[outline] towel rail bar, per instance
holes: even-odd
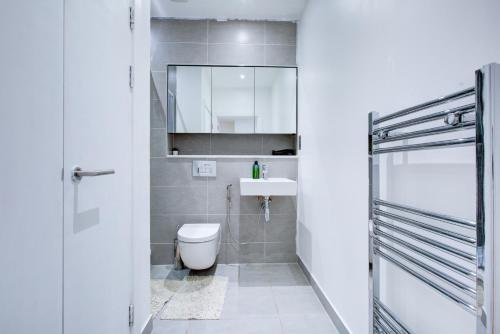
[[[475,93],[475,87],[471,87],[464,90],[451,94],[429,101],[418,105],[413,107],[407,108],[391,114],[379,118],[374,120],[372,124],[376,125],[387,121],[393,119],[413,113],[439,105],[459,99],[474,95]]]
[[[477,276],[475,272],[442,257],[434,254],[403,240],[392,235],[386,233],[377,228],[374,231],[375,237],[382,237],[391,241],[428,259],[447,268],[456,273],[470,280],[475,282]]]

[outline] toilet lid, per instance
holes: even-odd
[[[184,224],[178,231],[177,235],[179,241],[186,242],[204,242],[214,240],[217,236],[219,232],[220,228],[220,224]]]

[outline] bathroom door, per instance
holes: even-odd
[[[64,18],[64,290],[64,334],[114,334],[129,333],[128,310],[132,297],[131,278],[132,259],[131,246],[131,184],[132,92],[129,86],[129,69],[132,59],[132,34],[129,24],[129,0],[66,0]],[[114,170],[114,174],[105,173],[99,176],[85,176],[75,182],[71,176],[75,165],[86,171]]]

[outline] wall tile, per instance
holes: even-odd
[[[264,225],[265,233],[265,242],[287,242],[294,241],[296,236],[296,215],[271,215],[269,224],[264,222],[263,216],[260,217],[260,224]]]
[[[150,233],[151,243],[173,243],[177,235],[177,226],[181,226],[185,224],[202,224],[207,222],[207,218],[206,215],[165,215],[161,216],[151,216],[151,224]]]
[[[158,98],[161,102],[162,107],[166,110],[167,100],[167,89],[166,72],[165,70],[163,71],[156,71],[151,73],[154,86]]]
[[[237,155],[248,155],[255,154],[257,155],[262,154],[262,137],[257,135],[248,135],[226,134],[214,134],[211,139],[212,143],[212,148],[211,153],[214,154]]]
[[[298,168],[298,164],[297,160],[293,159],[285,159],[281,160],[273,159],[265,159],[261,162],[268,164],[268,169],[269,177],[283,177],[292,179],[297,181]]]
[[[247,244],[240,244],[238,254],[238,263],[260,263],[264,257],[264,243],[249,243]]]
[[[296,197],[288,196],[274,196],[276,197],[272,197],[272,200],[270,206],[270,211],[272,214],[281,215],[292,213],[296,213]]]
[[[206,214],[207,192],[205,187],[151,187],[151,215],[183,214]]]
[[[151,157],[164,157],[166,154],[166,130],[164,129],[151,129],[150,136],[151,136],[150,145],[150,153]]]
[[[151,186],[184,186],[188,187],[197,186],[205,186],[207,181],[207,177],[192,177],[192,160],[177,160],[165,158],[158,158],[156,159],[151,159]]]
[[[249,178],[252,177],[252,167],[255,160],[251,158],[245,159],[239,159],[216,159],[217,165],[217,174],[216,178],[209,178],[208,181],[210,184],[217,183],[220,185],[224,185],[233,184],[233,187],[239,185],[239,179],[243,177]],[[236,193],[233,188],[232,195],[235,196],[239,196],[239,193]]]
[[[272,135],[263,135],[263,154],[271,155],[273,150],[292,149],[296,148],[296,135],[284,135],[274,134]]]
[[[222,243],[216,261],[217,264],[227,264],[226,253],[226,247],[229,245],[225,243]]]
[[[251,177],[251,169],[254,159],[217,159],[217,178],[192,178],[191,173],[192,160],[178,160],[154,157],[151,161],[151,247],[153,264],[170,264],[173,259],[173,242],[177,225],[202,222],[222,224],[223,241],[218,259],[218,263],[293,262],[295,258],[295,229],[296,203],[294,198],[276,197],[271,204],[272,224],[264,224],[259,201],[253,197],[240,197],[239,192],[239,177]],[[294,24],[279,22],[248,22],[239,21],[219,22],[171,20],[161,21],[153,20],[152,25],[151,122],[151,156],[163,157],[165,153],[165,125],[164,116],[160,111],[165,109],[167,100],[166,67],[168,63],[186,64],[257,65],[295,65],[295,40],[296,29]],[[292,136],[270,136],[210,134],[169,134],[169,144],[180,149],[182,154],[216,154],[253,155],[270,154],[272,149],[280,149],[295,144]],[[269,165],[271,176],[297,178],[297,160],[259,159]],[[231,209],[231,230],[240,244],[238,248],[230,246],[226,221],[226,184],[233,184],[233,205]]]
[[[296,247],[295,240],[283,243],[264,243],[265,247],[265,255],[264,259],[266,263],[293,263],[297,262]]]
[[[152,73],[151,72],[150,79],[150,97],[151,101],[159,100],[159,97],[157,93],[156,88],[155,82],[154,82]]]
[[[208,215],[207,220],[208,224],[220,224],[222,231],[222,243],[230,243],[231,239],[228,228],[226,220],[226,215]],[[238,242],[239,238],[239,234],[240,220],[241,216],[236,214],[231,214],[230,216],[231,236],[234,241]]]
[[[152,20],[151,24],[152,40],[153,43],[170,42],[182,42],[203,43],[207,42],[207,20],[182,20],[170,19],[168,20]]]
[[[151,63],[151,71],[166,71],[167,64],[206,64],[207,60],[207,44],[183,43],[160,43],[156,46]]]
[[[214,65],[265,65],[265,51],[264,46],[260,45],[236,44],[208,44],[208,63]]]
[[[210,20],[208,23],[208,43],[223,43],[246,44],[264,44],[265,22],[249,21],[244,21],[236,20],[220,22],[218,21]]]
[[[174,245],[172,244],[151,244],[151,265],[171,264],[173,263],[174,249]]]
[[[264,242],[264,224],[259,221],[259,215],[241,215],[239,221],[239,236],[238,241],[241,243],[247,243]]]
[[[265,44],[295,45],[296,45],[297,26],[296,23],[290,22],[265,22]]]
[[[194,155],[199,154],[209,154],[210,152],[211,138],[210,134],[174,134],[173,137],[172,147],[174,147],[180,150],[180,154]]]
[[[288,66],[296,66],[296,46],[270,45],[266,45],[265,48],[265,65]]]
[[[214,214],[225,215],[227,211],[227,200],[226,185],[217,183],[212,183],[208,182],[208,197],[207,195],[208,202],[208,214]],[[233,183],[232,192],[232,197],[231,214],[239,214],[240,210],[240,202],[241,196],[239,196],[239,184],[235,185]]]
[[[151,108],[150,123],[150,127],[153,128],[166,128],[165,111],[160,101],[158,100],[151,100]]]

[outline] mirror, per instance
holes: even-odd
[[[167,72],[167,88],[168,92],[167,109],[167,125],[168,133],[228,133],[251,134],[255,133],[278,134],[295,134],[297,123],[297,97],[296,93],[297,83],[297,69],[280,67],[210,66],[179,66],[169,65]]]
[[[272,134],[277,133],[281,133],[292,134],[296,133],[296,80],[297,74],[295,68],[273,68],[257,67],[255,70],[255,132]]]
[[[168,70],[167,79],[168,99],[167,104],[168,113],[167,122],[169,133],[211,133],[211,67],[189,66],[169,66]]]
[[[254,68],[250,67],[212,67],[212,102],[213,112],[212,117],[213,133],[255,133],[254,96]]]

